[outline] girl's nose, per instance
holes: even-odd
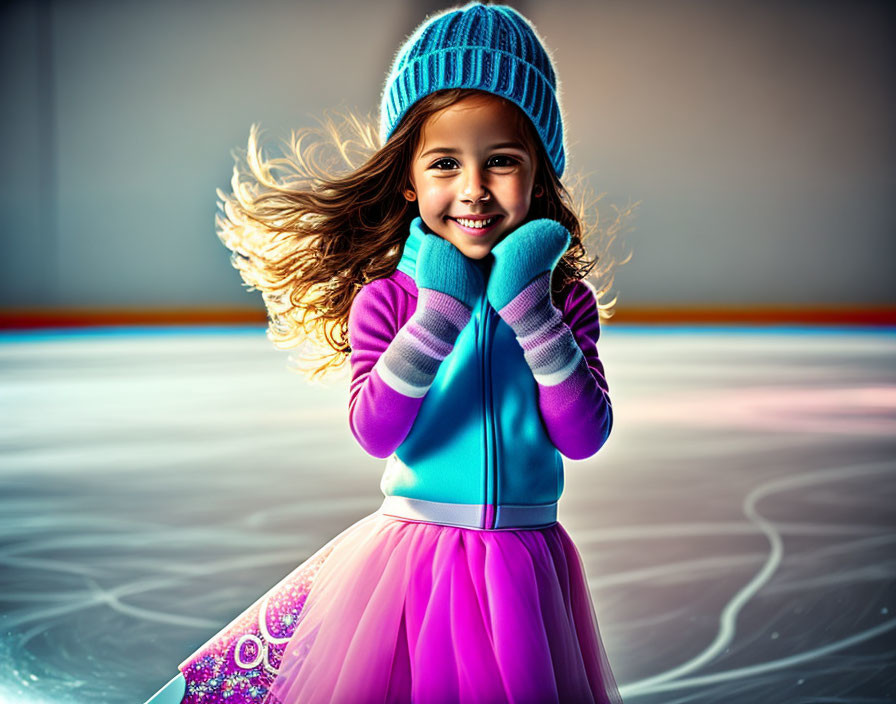
[[[472,169],[467,172],[462,193],[462,200],[467,201],[476,202],[480,200],[486,200],[489,196],[483,180],[482,175],[478,169]]]

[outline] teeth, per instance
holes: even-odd
[[[458,222],[466,227],[475,228],[481,229],[486,227],[492,223],[495,219],[495,217],[491,217],[486,220],[472,220],[460,218],[456,218]]]

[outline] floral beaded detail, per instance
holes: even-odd
[[[281,704],[269,691],[280,666],[284,650],[300,621],[303,608],[316,575],[334,547],[327,545],[307,560],[210,641],[186,660],[179,667],[186,681],[186,691],[181,704]]]

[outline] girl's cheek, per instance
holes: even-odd
[[[424,191],[427,196],[432,200],[437,200],[445,197],[447,189],[446,189],[438,184],[430,184]]]

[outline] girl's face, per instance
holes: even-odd
[[[485,93],[465,98],[429,117],[422,127],[420,140],[411,167],[412,189],[404,193],[409,200],[417,199],[421,218],[431,231],[449,241],[470,259],[482,259],[505,236],[525,221],[530,208],[535,174],[534,154],[518,126],[523,117],[513,105],[495,96]]]

